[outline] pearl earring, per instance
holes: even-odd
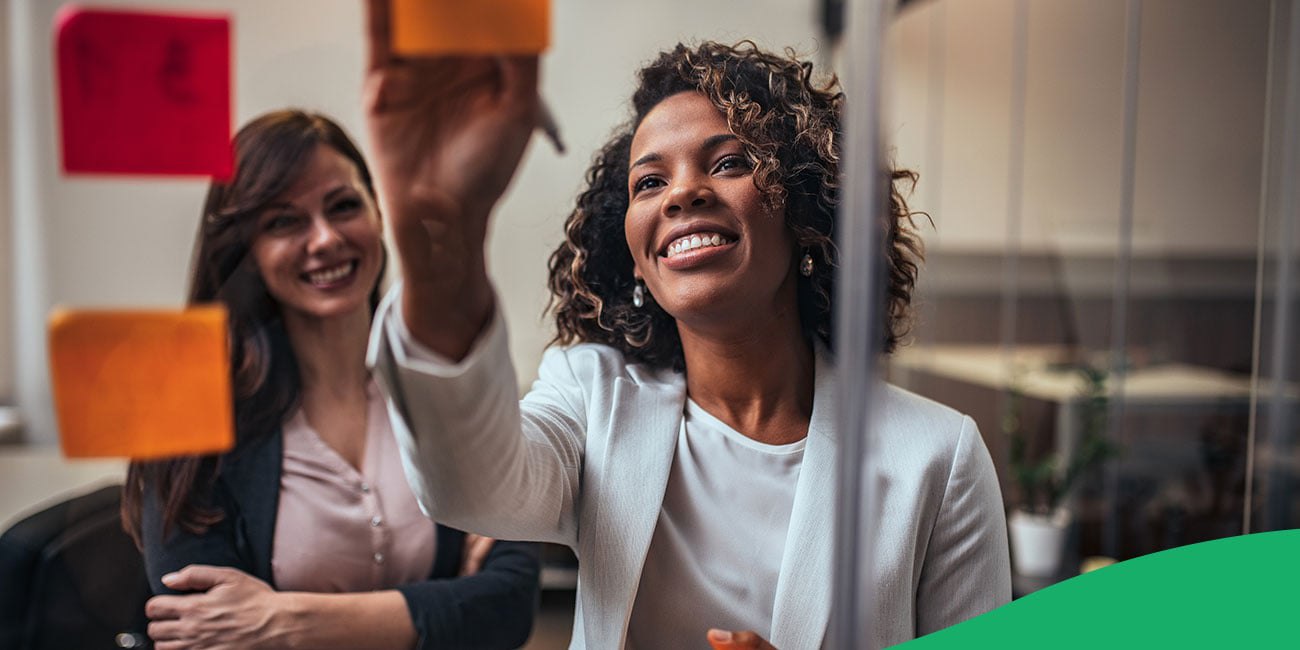
[[[812,257],[810,253],[805,253],[802,258],[800,264],[800,273],[805,277],[810,277],[813,273],[815,265]]]
[[[635,307],[640,308],[644,306],[645,298],[645,290],[644,285],[641,280],[637,280],[632,293],[632,302]]]

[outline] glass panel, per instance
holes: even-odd
[[[1300,200],[1295,180],[1300,169],[1300,37],[1300,13],[1292,2],[1277,2],[1274,9],[1269,76],[1269,133],[1259,246],[1261,280],[1256,331],[1258,350],[1256,361],[1258,386],[1255,403],[1251,476],[1252,486],[1248,523],[1250,531],[1267,531],[1300,527],[1300,422],[1296,327],[1300,313],[1297,291],[1300,286],[1300,225],[1297,216]]]
[[[1262,326],[1261,362],[1278,346],[1292,346],[1277,358],[1294,359],[1295,269],[1270,252],[1261,318],[1255,319],[1260,214],[1274,214],[1262,241],[1295,245],[1294,212],[1267,206],[1262,191],[1269,142],[1283,142],[1277,95],[1290,86],[1268,64],[1281,50],[1269,27],[1283,25],[1268,3],[1056,0],[971,0],[914,5],[900,16],[890,37],[894,66],[886,132],[893,134],[898,164],[921,172],[912,202],[927,242],[927,261],[918,289],[914,344],[891,359],[890,380],[973,415],[994,457],[1009,511],[1054,512],[1065,522],[1062,560],[1045,576],[1031,580],[1018,566],[1017,595],[1075,573],[1094,555],[1117,560],[1242,532],[1246,512],[1255,326]],[[1259,392],[1255,511],[1272,513],[1273,527],[1295,526],[1295,399],[1272,408]],[[1262,379],[1296,377],[1294,365],[1261,368]],[[1136,81],[1133,111],[1126,119],[1125,80]],[[1269,417],[1284,418],[1283,433],[1266,434]],[[1279,299],[1294,317],[1269,320]],[[1277,297],[1280,273],[1291,279],[1285,299]],[[1130,25],[1136,50],[1125,48]]]

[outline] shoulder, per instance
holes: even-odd
[[[968,417],[959,411],[933,400],[889,383],[885,383],[881,392],[881,415],[885,420],[886,425],[917,433],[951,437],[959,434]]]
[[[974,421],[968,416],[948,406],[891,384],[885,383],[880,394],[878,422],[882,432],[881,439],[886,450],[922,462],[950,466],[959,454],[968,453],[973,447],[984,448],[983,442]]]
[[[539,373],[544,376],[557,374],[568,375],[581,384],[592,385],[606,384],[620,379],[640,385],[652,385],[673,384],[681,381],[681,374],[670,370],[653,368],[641,363],[630,362],[619,350],[607,345],[596,343],[579,343],[575,345],[550,347],[544,354]]]

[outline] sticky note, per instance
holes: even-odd
[[[210,176],[225,180],[232,175],[231,126],[231,57],[229,17],[172,15],[66,7],[56,15],[55,33],[63,170],[68,173]]]
[[[499,54],[536,54],[545,50],[549,43],[549,0],[391,0],[391,47],[395,53],[411,55]]]
[[[171,311],[54,311],[49,322],[49,351],[54,399],[63,453],[67,457],[120,457],[147,459],[184,454],[221,452],[233,447],[234,437],[226,309],[218,306]]]

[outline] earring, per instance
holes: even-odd
[[[805,277],[810,277],[813,273],[815,265],[811,254],[806,252],[803,256],[800,263],[800,273]]]
[[[644,306],[645,298],[645,288],[643,283],[641,280],[637,280],[632,293],[632,302],[635,307],[640,308]]]

